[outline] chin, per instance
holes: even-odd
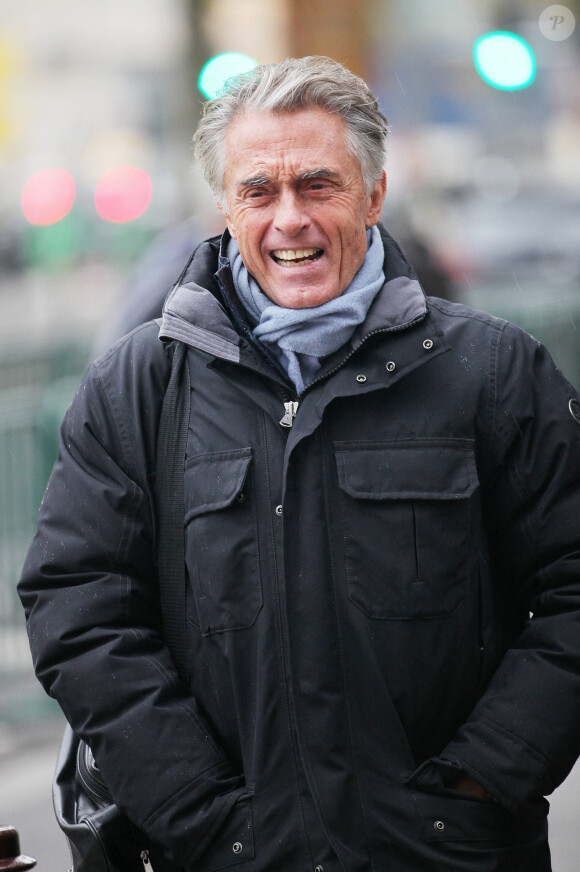
[[[309,288],[304,291],[283,292],[276,294],[274,301],[279,305],[286,308],[298,309],[315,308],[327,302],[337,296],[336,294],[313,294]]]
[[[327,287],[314,287],[306,282],[302,287],[298,286],[293,288],[278,288],[276,295],[279,305],[289,308],[315,308],[339,296],[342,292],[336,290],[336,286]]]

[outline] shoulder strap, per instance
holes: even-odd
[[[188,674],[185,611],[185,547],[184,524],[184,470],[190,409],[190,384],[186,344],[175,341],[171,374],[164,397],[159,425],[156,470],[156,499],[158,534],[157,556],[164,637],[168,645],[181,678],[185,681]]]

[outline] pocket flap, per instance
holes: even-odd
[[[472,439],[423,439],[391,442],[335,442],[335,453],[340,487],[353,498],[374,500],[397,499],[414,499],[443,500],[468,498],[478,486]]]
[[[505,809],[493,802],[480,800],[469,797],[438,795],[415,791],[412,795],[419,818],[423,837],[427,842],[468,841],[480,842],[489,841],[498,843],[509,842],[511,829],[514,823]]]
[[[241,494],[245,483],[252,456],[252,450],[250,447],[231,451],[210,453],[193,457],[186,462],[185,473],[186,478],[185,499],[185,523],[202,514],[226,508]]]

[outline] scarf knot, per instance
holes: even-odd
[[[322,358],[331,354],[347,343],[357,326],[363,322],[373,301],[385,281],[383,268],[384,249],[379,230],[375,225],[367,234],[368,245],[366,257],[347,289],[338,297],[316,307],[295,309],[278,306],[269,299],[245,267],[236,241],[232,238],[228,244],[227,253],[237,294],[252,323],[253,335],[261,342],[266,344],[282,365],[299,394],[314,378],[321,365]]]

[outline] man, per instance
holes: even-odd
[[[385,120],[365,84],[329,58],[306,58],[257,68],[208,105],[196,136],[196,149],[229,230],[197,248],[186,274],[167,299],[161,331],[154,322],[137,329],[91,367],[63,423],[60,454],[41,509],[40,524],[20,584],[38,676],[92,750],[115,801],[185,869],[205,872],[234,866],[254,872],[430,872],[434,870],[549,871],[545,797],[566,777],[580,749],[580,405],[575,393],[538,342],[504,321],[426,296],[396,244],[378,223],[385,193]],[[180,683],[161,631],[155,558],[154,463],[160,410],[175,342],[185,343],[192,388],[185,476],[186,606],[189,681]]]

